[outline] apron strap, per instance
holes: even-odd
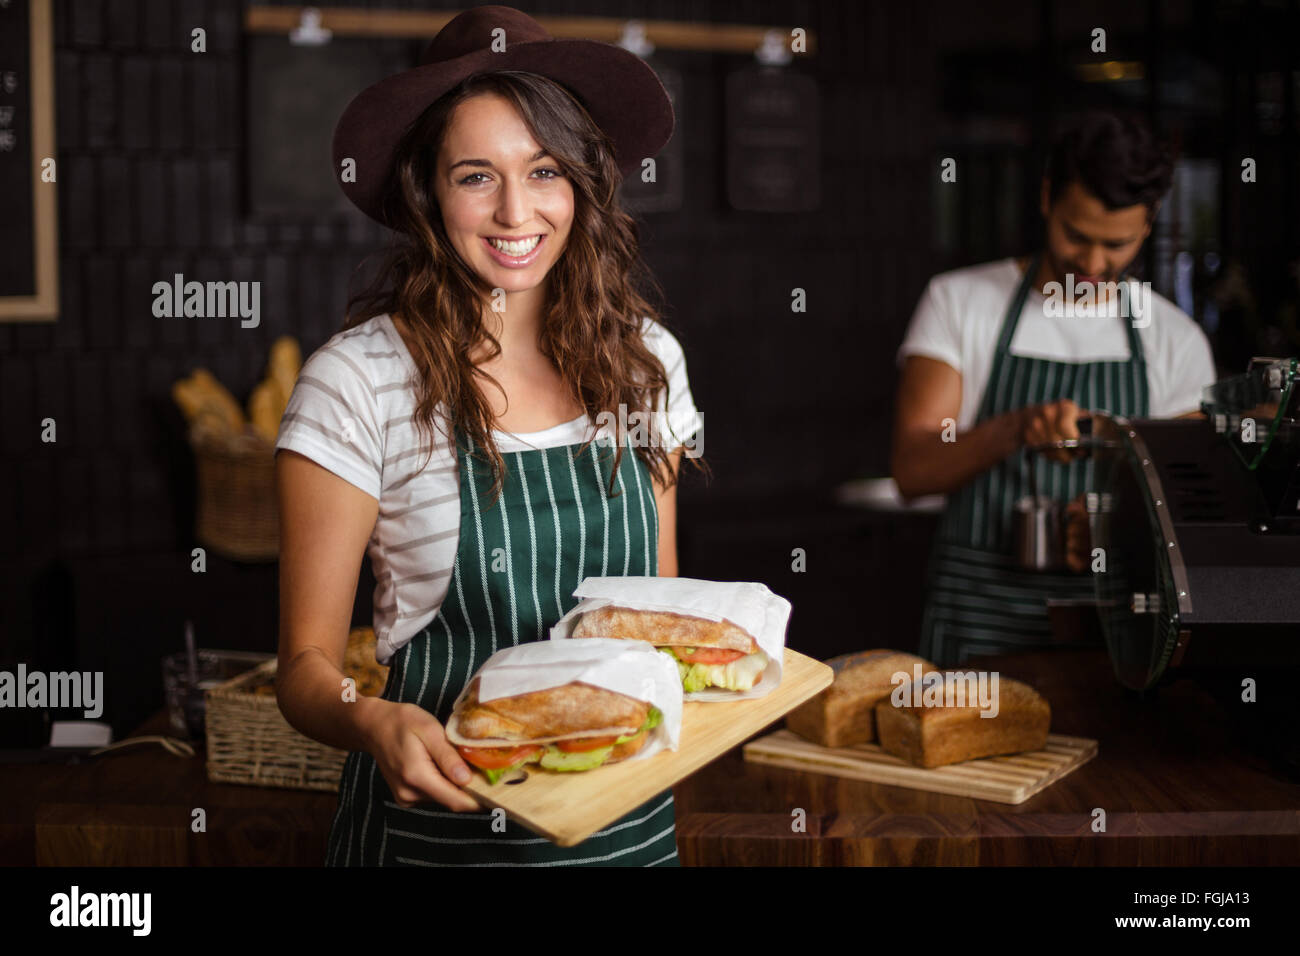
[[[1030,289],[1037,275],[1041,258],[1041,252],[1031,258],[1017,288],[1003,316],[999,338],[995,351],[993,363],[981,400],[975,422],[982,421],[989,417],[993,399],[993,388],[999,377],[1004,357],[1007,353]]]
[[[1145,417],[1149,415],[1149,393],[1144,351],[1139,332],[1131,317],[1123,318],[1127,334],[1130,353],[1130,367],[1132,371],[1136,395],[1134,396],[1136,411],[1132,417]],[[1138,281],[1126,275],[1125,281]],[[1147,321],[1151,320],[1148,314]]]

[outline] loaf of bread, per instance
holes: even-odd
[[[389,667],[379,664],[376,658],[376,636],[371,626],[351,628],[346,646],[343,668],[343,676],[353,678],[356,683],[356,691],[359,696],[378,697],[382,695],[387,683]],[[273,678],[266,683],[251,687],[252,694],[274,696],[276,691]]]
[[[886,751],[915,765],[930,768],[989,756],[1041,749],[1046,744],[1051,718],[1049,702],[1028,685],[1014,680],[999,678],[996,690],[996,716],[984,717],[976,694],[968,695],[964,706],[956,706],[952,701],[957,697],[945,694],[941,705],[925,706],[919,684],[914,684],[908,706],[898,706],[887,696],[876,704],[876,723],[880,746]]]
[[[206,369],[198,368],[188,378],[176,381],[172,387],[172,396],[193,428],[217,434],[237,435],[242,432],[245,422],[242,410],[230,392]]]
[[[292,393],[301,369],[301,351],[296,339],[290,336],[281,336],[271,346],[267,372],[267,378],[276,382],[279,392],[286,401]]]
[[[827,661],[836,675],[831,686],[786,716],[787,729],[824,746],[840,747],[873,741],[876,737],[874,712],[877,702],[899,685],[890,679],[899,672],[905,673],[910,683],[915,673],[914,667],[919,664],[923,673],[935,670],[934,666],[920,657],[887,649],[876,649],[832,658]]]
[[[274,443],[277,437],[283,410],[280,400],[280,386],[275,380],[267,379],[257,385],[250,396],[248,409],[249,419],[258,435],[267,442]]]
[[[354,678],[358,695],[378,697],[382,695],[387,683],[389,667],[379,664],[376,658],[376,636],[371,625],[351,629],[345,651],[343,675]]]
[[[301,369],[301,353],[296,339],[283,335],[272,344],[266,377],[254,389],[250,396],[248,410],[248,417],[256,433],[267,443],[274,444],[290,397]]]

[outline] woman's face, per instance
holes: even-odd
[[[435,192],[447,235],[458,253],[491,288],[520,293],[540,286],[564,249],[574,216],[573,188],[554,160],[544,152],[513,105],[497,94],[483,93],[461,102],[451,115],[437,163]]]

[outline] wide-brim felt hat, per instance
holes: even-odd
[[[627,176],[645,159],[656,155],[673,133],[674,117],[670,99],[655,71],[638,56],[617,46],[592,40],[554,38],[530,16],[507,6],[488,5],[470,9],[453,18],[428,45],[418,66],[375,83],[353,98],[342,114],[335,129],[332,152],[336,173],[347,158],[355,161],[355,181],[339,181],[348,198],[370,218],[389,226],[382,207],[398,144],[411,123],[432,103],[472,74],[509,70],[535,73],[559,82],[577,97],[600,128],[613,142],[619,169]]]

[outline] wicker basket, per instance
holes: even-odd
[[[205,546],[222,555],[239,561],[272,561],[279,555],[279,529],[275,482],[274,447],[255,435],[223,436],[195,430],[190,432],[190,443],[195,456],[197,476],[196,538]]]
[[[292,727],[283,716],[274,693],[258,693],[254,688],[272,685],[278,662],[273,658],[207,692],[206,712],[207,776],[213,781],[310,790],[337,791],[347,753],[308,738]],[[358,679],[358,693],[382,686],[389,669],[374,663],[374,636],[371,628],[358,628],[350,634],[345,673]]]

